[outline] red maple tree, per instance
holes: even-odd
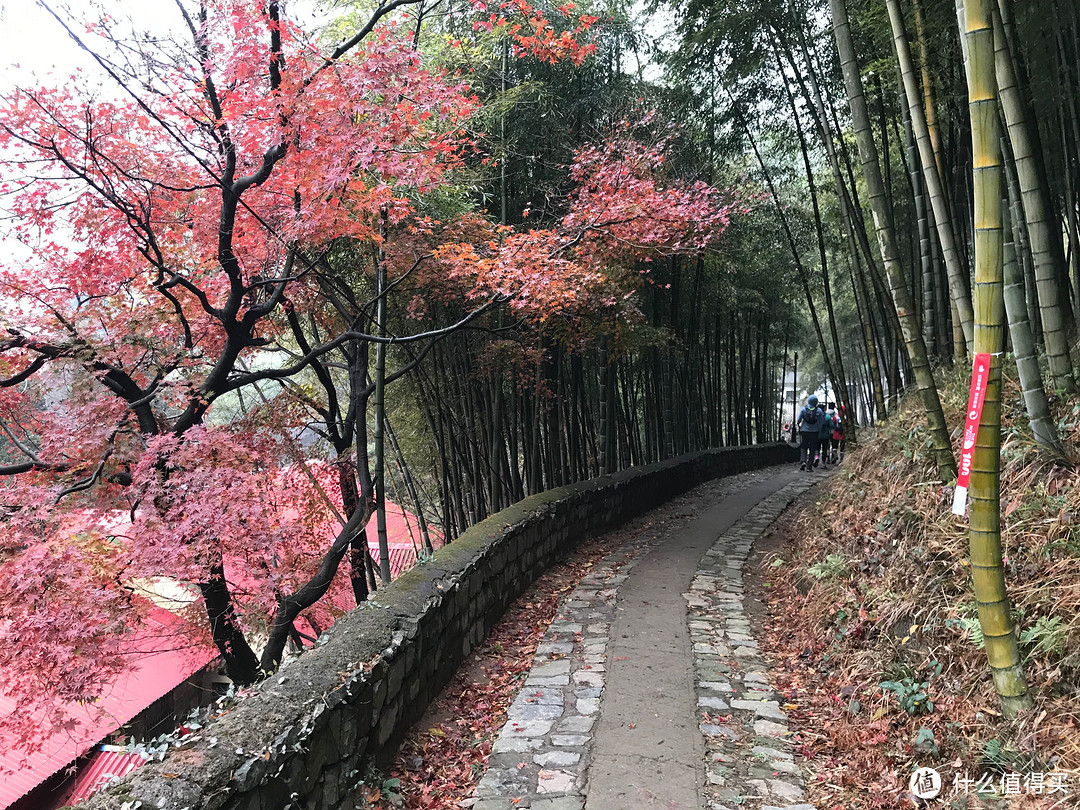
[[[472,214],[436,222],[422,210],[425,194],[453,179],[471,145],[463,126],[479,103],[457,76],[424,65],[410,22],[392,13],[416,0],[388,0],[345,42],[327,52],[283,15],[277,2],[205,0],[183,18],[190,40],[184,48],[118,40],[104,22],[96,31],[118,45],[114,57],[93,56],[122,92],[114,99],[97,98],[77,77],[62,86],[13,90],[0,102],[0,188],[17,223],[12,234],[33,249],[31,260],[0,266],[0,417],[3,453],[0,669],[22,673],[7,686],[26,710],[25,743],[32,747],[41,711],[92,699],[124,663],[125,639],[152,603],[136,594],[164,578],[190,590],[192,620],[218,648],[234,681],[249,684],[278,665],[297,617],[325,595],[349,549],[366,549],[362,535],[373,510],[373,477],[367,455],[367,405],[377,389],[369,350],[392,342],[414,346],[410,362],[381,376],[386,384],[408,372],[437,340],[501,305],[540,320],[558,309],[606,307],[633,288],[631,261],[660,253],[700,249],[721,230],[731,211],[711,188],[663,180],[663,144],[642,147],[625,127],[606,142],[582,151],[572,171],[578,186],[561,221],[547,228],[511,229]],[[503,27],[518,49],[546,59],[587,57],[587,16],[559,34],[529,4],[514,2],[482,24]],[[395,335],[370,327],[380,304],[399,290],[411,290],[415,306],[453,302],[454,316],[419,334]],[[308,454],[299,438],[313,426],[329,447],[340,487],[329,493],[303,469]],[[228,566],[241,564],[255,585],[240,596],[229,586]],[[248,639],[253,632],[266,640],[260,658]]]

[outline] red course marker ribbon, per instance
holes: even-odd
[[[974,449],[984,404],[991,359],[990,353],[981,353],[975,355],[963,441],[957,484],[955,488],[952,510],[954,514],[961,516],[965,514],[968,489]]]

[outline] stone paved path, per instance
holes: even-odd
[[[771,689],[767,664],[761,659],[743,603],[742,570],[753,543],[812,482],[807,480],[813,473],[796,479],[762,502],[723,535],[703,557],[686,599],[693,646],[700,725],[707,747],[705,806],[713,810],[731,810],[735,807],[759,807],[763,810],[785,807],[791,810],[814,810],[813,805],[800,803],[805,790],[788,738],[787,718],[778,696]]]
[[[609,556],[578,584],[545,634],[525,684],[511,707],[471,806],[476,810],[644,810],[648,808],[730,810],[734,807],[807,809],[797,765],[787,743],[786,715],[770,684],[742,605],[742,568],[752,543],[798,495],[823,476],[800,473],[787,466],[717,480],[683,498],[691,520],[673,521],[666,531],[646,533]]]

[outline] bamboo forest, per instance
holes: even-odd
[[[700,810],[1043,809],[1080,807],[1080,7],[1076,0],[397,0],[22,0],[0,3],[0,695],[0,810]]]

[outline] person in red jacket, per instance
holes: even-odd
[[[832,416],[833,428],[831,436],[830,449],[831,463],[836,464],[842,459],[844,451],[844,439],[845,415],[842,405],[840,411],[833,410],[830,415]]]

